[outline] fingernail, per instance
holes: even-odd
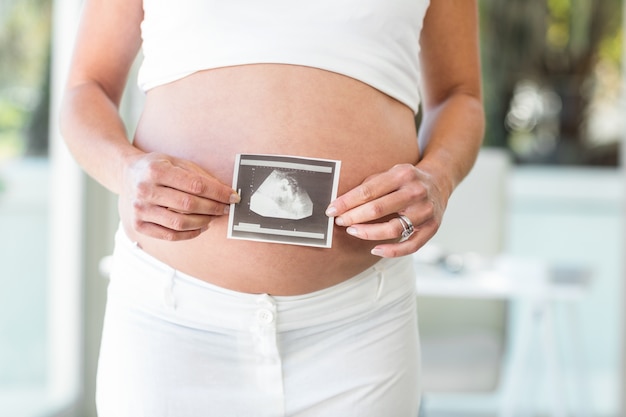
[[[325,213],[328,217],[332,217],[336,215],[337,211],[337,209],[333,206],[329,206],[326,211]]]
[[[348,234],[355,236],[358,236],[358,230],[354,227],[348,227],[346,230]]]
[[[230,206],[226,205],[224,208],[224,214],[229,214],[230,210]]]
[[[375,248],[371,250],[371,254],[377,256],[382,257],[384,253],[385,252],[381,249],[379,248]]]
[[[336,225],[340,226],[344,226],[345,224],[344,219],[341,217],[337,217],[335,220]]]
[[[232,194],[231,194],[229,198],[229,202],[232,204],[239,203],[241,199],[241,198],[238,194],[234,193]]]

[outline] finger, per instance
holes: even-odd
[[[173,164],[167,159],[153,161],[148,165],[145,181],[171,188],[226,204],[234,203],[239,201],[237,193],[231,188],[208,174],[203,174],[200,169],[193,170]]]
[[[175,182],[171,185],[165,184],[164,185],[192,194],[225,204],[231,204],[239,201],[237,193],[230,187],[222,183],[214,177],[201,175],[197,173],[180,168],[176,168],[173,180]]]
[[[409,255],[416,252],[428,242],[436,232],[437,228],[435,221],[430,221],[415,228],[415,232],[406,241],[391,243],[382,243],[373,248],[371,252],[374,255],[386,258],[391,258]]]
[[[143,184],[138,187],[136,198],[144,205],[154,205],[164,207],[180,213],[210,215],[223,215],[229,213],[229,205],[167,187],[159,186],[152,184]]]
[[[184,231],[176,231],[154,223],[146,222],[142,222],[135,225],[135,229],[139,232],[147,236],[161,240],[174,241],[179,241],[192,239],[198,237],[205,229],[200,229]]]
[[[410,164],[401,164],[395,166],[387,172],[370,177],[360,185],[334,200],[327,210],[327,215],[337,217],[336,222],[340,225],[347,225],[375,220],[406,208],[412,200],[425,198],[426,192],[424,185],[420,182],[416,167]]]
[[[360,185],[347,192],[333,201],[327,210],[327,214],[334,216],[338,216],[356,207],[379,198],[394,191],[398,187],[391,183],[389,173],[383,173],[368,178]]]
[[[351,226],[346,229],[347,233],[355,237],[365,240],[374,240],[378,241],[387,240],[399,240],[404,230],[402,224],[396,216],[395,218],[385,222],[370,224],[359,224]]]
[[[405,256],[409,255],[417,251],[423,244],[418,243],[417,239],[409,239],[409,240],[399,243],[381,244],[376,246],[371,252],[373,255],[385,258],[391,258]]]
[[[216,216],[192,214],[184,214],[159,206],[146,206],[139,204],[134,204],[135,216],[135,222],[138,230],[144,227],[144,223],[159,225],[172,231],[183,232],[198,230],[202,231],[207,229],[210,223]]]
[[[335,222],[337,225],[346,226],[371,222],[406,210],[407,206],[413,203],[415,196],[415,192],[407,187],[398,189],[375,200],[365,203],[347,211],[336,217]]]

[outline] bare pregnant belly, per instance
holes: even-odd
[[[340,160],[341,167],[338,193],[342,194],[359,184],[370,175],[385,171],[398,163],[416,163],[419,157],[413,115],[409,108],[380,92],[356,80],[330,72],[305,67],[282,65],[248,65],[200,72],[148,92],[144,110],[136,131],[134,143],[139,149],[164,153],[191,160],[228,185],[232,184],[235,159],[237,153],[274,154]],[[359,240],[347,234],[345,228],[335,227],[331,249],[242,240],[227,239],[228,217],[224,216],[213,221],[209,229],[198,238],[180,242],[162,241],[134,233],[126,227],[128,234],[148,253],[181,271],[214,284],[237,291],[281,295],[303,294],[325,288],[350,278],[379,260],[369,253],[377,242]]]

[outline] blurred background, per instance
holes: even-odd
[[[517,415],[618,417],[625,415],[623,373],[625,226],[623,145],[626,132],[623,7],[621,0],[480,0],[484,88],[488,127],[484,149],[473,173],[454,196],[445,226],[427,249],[416,255],[424,363],[424,417]],[[79,0],[0,0],[0,417],[92,417],[95,370],[107,282],[102,260],[109,254],[116,225],[115,198],[81,173],[62,145],[57,126],[58,103],[80,10]],[[131,80],[122,109],[131,134],[142,98]]]

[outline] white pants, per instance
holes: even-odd
[[[97,404],[99,417],[306,417],[417,417],[419,405],[419,355],[414,272],[410,258],[386,259],[364,272],[331,288],[300,296],[275,296],[240,293],[212,285],[181,273],[153,258],[134,245],[122,232],[118,231],[106,311],[97,382]]]

